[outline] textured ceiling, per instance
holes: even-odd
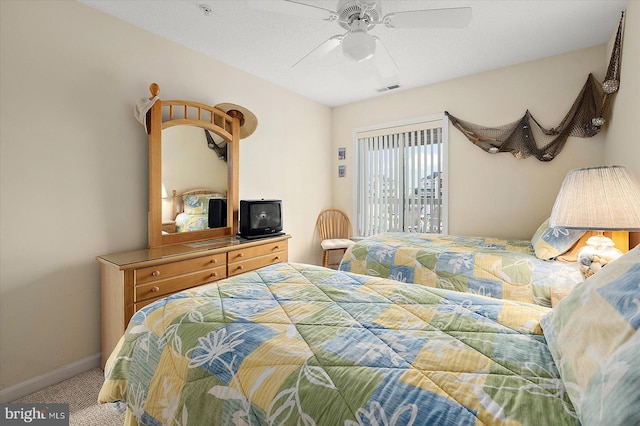
[[[266,11],[252,7],[247,0],[184,0],[180,1],[120,0],[79,0],[84,4],[188,47],[328,106],[336,106],[381,95],[377,89],[397,81],[382,81],[373,74],[370,61],[361,63],[349,62],[337,48],[319,61],[292,66],[313,49],[332,36],[346,33],[339,23]],[[382,14],[401,11],[467,6],[472,8],[472,20],[468,27],[460,29],[392,29],[379,25],[370,30],[370,34],[379,37],[399,67],[397,82],[401,90],[418,87],[484,71],[606,43],[615,29],[628,0],[529,0],[491,1],[382,0]],[[297,0],[335,11],[337,0]],[[200,8],[202,4],[209,6],[212,12],[205,16]]]

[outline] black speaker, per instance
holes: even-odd
[[[209,228],[218,228],[227,226],[227,204],[225,199],[219,198],[209,198],[208,220]]]

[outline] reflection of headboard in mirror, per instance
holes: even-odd
[[[147,114],[147,129],[149,136],[149,247],[153,248],[168,245],[235,236],[238,229],[238,209],[239,205],[238,194],[240,121],[242,117],[236,115],[232,116],[214,107],[196,102],[180,100],[173,100],[165,101],[158,98],[153,104]],[[227,156],[228,178],[226,194],[227,218],[227,226],[196,231],[166,234],[162,232],[162,130],[178,125],[189,125],[209,130],[224,139],[227,143]],[[150,87],[152,100],[158,96],[160,90],[158,84],[152,83]]]
[[[175,216],[185,211],[183,203],[183,197],[190,195],[206,195],[211,196],[217,198],[226,198],[224,192],[226,191],[221,191],[210,189],[196,189],[190,190],[180,193],[175,190],[172,191],[172,219],[175,219]]]
[[[171,206],[172,218],[175,222],[175,232],[190,232],[198,230],[223,227],[227,225],[226,214],[226,187],[224,192],[210,189],[197,189],[186,191],[180,194],[173,190]]]

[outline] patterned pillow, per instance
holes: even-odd
[[[189,214],[208,214],[209,203],[209,199],[214,198],[213,194],[201,194],[197,195],[183,195],[183,209],[184,213]]]
[[[640,326],[640,245],[617,260],[611,263],[579,285],[550,312],[541,319],[542,329],[569,396],[583,425],[640,425],[640,341],[638,330]]]
[[[559,227],[549,228],[549,219],[546,219],[539,227],[535,233],[531,241],[536,257],[543,260],[547,260],[552,259],[566,252],[584,235],[586,231],[569,229]]]

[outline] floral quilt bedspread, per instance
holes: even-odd
[[[436,234],[402,233],[384,233],[363,239],[349,248],[345,254],[339,268],[344,271],[414,283],[451,290],[466,292],[497,298],[533,303],[543,306],[550,306],[553,293],[563,295],[583,280],[577,264],[553,260],[541,260],[536,257],[529,240],[506,240],[491,238],[454,236]]]
[[[539,326],[539,318],[549,310],[539,306],[482,297],[332,270],[316,266],[286,263],[274,265],[182,292],[156,302],[136,313],[108,362],[99,401],[126,404],[128,423],[150,425],[435,425],[568,425],[579,424]]]
[[[176,232],[184,232],[208,229],[208,214],[191,214],[181,213],[176,216]]]

